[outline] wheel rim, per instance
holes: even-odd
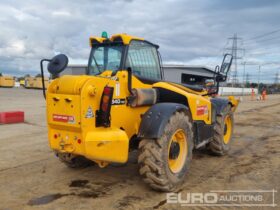
[[[168,162],[169,168],[173,173],[177,173],[183,168],[187,155],[187,141],[185,133],[182,129],[178,129],[172,136],[169,143],[168,150]]]
[[[223,140],[225,144],[228,144],[230,140],[232,132],[232,123],[231,118],[228,114],[225,118],[224,134]]]

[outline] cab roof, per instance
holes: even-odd
[[[123,33],[124,34],[118,34],[112,35],[112,36],[107,38],[92,36],[89,39],[90,45],[92,48],[93,44],[98,44],[112,42],[120,42],[125,45],[129,45],[132,40],[134,40],[147,41],[142,38],[130,35]],[[150,44],[152,44],[158,47],[158,46],[152,43]]]

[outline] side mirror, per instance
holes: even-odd
[[[218,93],[219,91],[219,83],[221,82],[225,82],[227,79],[227,75],[230,69],[232,63],[233,57],[231,54],[225,54],[223,60],[223,61],[220,67],[218,66],[215,67],[214,76],[214,80],[216,83],[216,88],[214,92],[209,92],[209,90],[207,94],[204,95],[213,95]]]
[[[232,63],[233,57],[231,54],[225,54],[223,60],[222,64],[221,65],[219,73],[225,75],[226,77],[230,69]]]
[[[57,55],[50,60],[48,64],[47,68],[50,73],[54,75],[58,75],[60,73],[67,67],[68,63],[68,58],[67,56],[63,54],[58,54],[60,55]]]
[[[60,55],[57,55],[50,60],[51,59],[43,59],[40,61],[40,65],[42,78],[43,94],[45,99],[46,99],[45,86],[44,79],[44,75],[43,62],[49,62],[47,67],[50,74],[54,75],[56,76],[66,68],[68,64],[68,58],[67,56],[63,54],[58,54]]]
[[[216,77],[216,81],[218,82],[222,82],[226,81],[228,72],[229,72],[232,62],[233,58],[234,57],[230,54],[225,54],[223,60],[223,61],[220,68],[217,68],[216,66],[215,72],[217,71]]]
[[[217,81],[215,82],[225,82],[227,78],[227,76],[220,74],[217,75],[215,80]]]

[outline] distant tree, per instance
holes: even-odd
[[[263,89],[267,89],[267,85],[263,83],[260,83],[259,86],[259,91],[262,91]]]
[[[30,77],[30,74],[27,74],[23,77],[25,78],[26,77]]]
[[[34,77],[38,77],[36,78],[41,77],[43,76],[40,74],[38,74]]]
[[[1,72],[0,71],[0,76],[3,76]]]
[[[250,88],[251,87],[250,82],[247,81],[245,85],[247,87],[245,88]]]
[[[249,85],[253,88],[255,88],[259,85],[256,83],[251,83],[251,85]]]

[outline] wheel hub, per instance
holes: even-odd
[[[226,135],[227,131],[227,124],[225,124],[224,129],[224,135]]]
[[[180,172],[184,166],[187,156],[187,140],[185,132],[183,129],[179,129],[175,131],[171,137],[168,147],[168,165],[171,172],[175,174],[176,173]]]
[[[180,144],[179,146],[178,142],[175,142],[173,140],[170,146],[169,158],[173,160],[177,159],[180,153]]]
[[[228,115],[227,115],[224,120],[224,131],[223,140],[224,144],[228,144],[231,138],[232,132],[232,124],[231,117]]]

